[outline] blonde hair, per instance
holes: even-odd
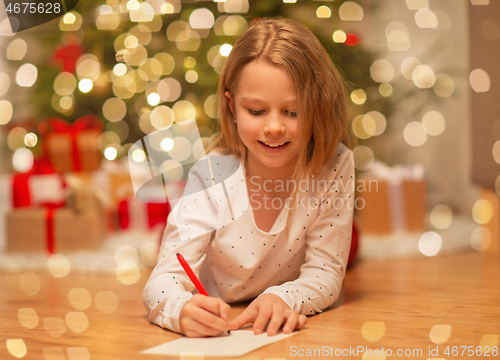
[[[216,149],[225,154],[231,154],[241,157],[246,156],[246,147],[240,139],[231,111],[225,99],[225,92],[228,91],[233,97],[237,89],[239,77],[244,66],[258,59],[283,69],[292,80],[297,96],[297,116],[299,120],[299,153],[295,168],[289,178],[296,185],[291,194],[292,199],[297,193],[296,184],[307,175],[313,175],[319,173],[323,165],[334,156],[339,141],[350,147],[352,139],[347,112],[347,100],[344,88],[344,81],[329,55],[311,30],[294,20],[279,18],[263,18],[251,22],[243,34],[238,37],[220,72],[218,88],[218,116],[220,133],[209,147],[207,152]],[[293,210],[288,216],[293,216]]]

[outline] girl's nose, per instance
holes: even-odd
[[[279,115],[271,115],[265,120],[264,131],[265,133],[270,134],[277,135],[285,133],[286,127],[284,120],[279,118]]]

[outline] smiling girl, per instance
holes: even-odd
[[[348,203],[354,196],[354,176],[353,152],[348,149],[350,136],[343,81],[328,54],[311,31],[296,21],[284,19],[261,19],[251,22],[248,28],[236,41],[221,71],[218,90],[220,136],[210,145],[209,154],[236,158],[240,162],[245,178],[236,192],[242,201],[248,201],[249,205],[244,214],[222,228],[186,241],[181,241],[173,216],[169,216],[158,263],[152,273],[143,293],[143,300],[151,322],[191,337],[212,336],[253,323],[254,333],[261,334],[267,325],[267,335],[275,335],[282,325],[284,334],[303,328],[307,321],[306,315],[312,315],[332,305],[339,296],[349,254],[353,209]],[[183,255],[212,296],[192,295],[194,287],[176,259],[177,251]],[[229,303],[254,299],[241,314],[229,322]],[[188,182],[197,176],[192,168]],[[196,217],[197,209],[190,209],[192,216]]]

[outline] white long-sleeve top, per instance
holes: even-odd
[[[219,226],[207,225],[207,213],[201,210],[203,206],[217,206],[215,197],[190,195],[191,201],[179,201],[169,215],[157,263],[143,291],[143,302],[148,312],[150,322],[179,333],[179,315],[182,307],[193,295],[194,286],[176,258],[176,253],[181,253],[211,296],[219,297],[229,303],[251,299],[263,293],[275,294],[300,314],[311,315],[332,305],[338,298],[345,273],[351,240],[355,182],[353,152],[340,142],[334,156],[323,168],[318,176],[310,177],[300,184],[299,201],[287,238],[284,230],[287,212],[283,209],[268,233],[257,228],[249,201],[245,175],[240,180],[225,185],[236,217],[230,223],[218,222]],[[175,222],[182,218],[201,229],[206,225],[207,230],[188,240],[181,236]],[[200,180],[199,168],[195,163],[190,172],[187,182]],[[244,161],[240,162],[241,169],[245,174]],[[245,204],[245,209],[238,208],[238,204]]]

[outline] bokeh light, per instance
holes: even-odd
[[[88,327],[89,323],[89,321],[86,315],[82,312],[68,312],[65,317],[66,326],[72,331],[76,333],[81,333],[85,331]]]
[[[420,252],[424,255],[429,257],[437,255],[441,249],[442,245],[442,239],[440,235],[432,231],[424,233],[420,238],[418,242],[418,248]]]
[[[165,152],[169,152],[173,148],[174,144],[173,140],[170,138],[167,138],[163,139],[160,146],[163,151]]]
[[[91,304],[91,297],[89,291],[84,288],[74,288],[69,291],[68,295],[68,299],[71,306],[76,310],[82,311],[87,309]]]
[[[434,12],[432,10],[428,9],[423,9],[423,8],[418,10],[415,14],[414,18],[416,23],[419,28],[437,28],[438,24],[438,18]]]
[[[30,87],[34,84],[37,79],[38,75],[38,71],[36,67],[32,64],[26,63],[19,67],[19,68],[16,73],[16,82],[19,86],[24,87]]]
[[[6,52],[6,58],[13,61],[19,61],[23,59],[26,54],[27,50],[27,43],[23,40],[18,38],[11,41],[7,47]]]
[[[361,170],[367,170],[371,168],[375,160],[375,157],[373,152],[369,147],[365,146],[357,146],[353,151],[356,169]]]
[[[58,347],[44,347],[43,350],[44,359],[47,360],[63,360],[66,358],[62,349]]]
[[[481,339],[480,344],[479,344],[482,349],[482,355],[485,356],[491,356],[488,354],[492,354],[493,350],[494,347],[498,347],[499,343],[499,335],[495,334],[485,334]]]
[[[370,67],[370,74],[374,81],[382,83],[383,82],[389,82],[393,79],[394,75],[394,69],[391,63],[387,60],[383,59],[375,60]]]
[[[214,119],[217,118],[217,112],[218,114],[217,105],[218,101],[217,96],[216,94],[211,94],[213,95],[208,96],[204,103],[204,110],[206,114],[210,117]]]
[[[87,93],[91,91],[93,87],[93,82],[89,79],[83,79],[79,82],[78,86],[79,90],[83,93]]]
[[[117,149],[113,146],[108,146],[104,151],[104,157],[109,161],[115,160],[117,157],[118,153]]]
[[[61,254],[52,254],[48,259],[48,268],[50,272],[54,277],[59,278],[65,277],[69,272],[71,267],[69,261],[65,255]]]
[[[21,325],[26,328],[28,329],[32,329],[36,327],[38,325],[39,321],[38,315],[34,309],[32,308],[20,308],[18,311],[18,319]]]
[[[435,228],[442,229],[448,228],[451,224],[453,219],[453,212],[449,206],[442,204],[434,206],[430,213],[430,222]]]
[[[341,20],[346,21],[360,21],[362,20],[364,15],[364,11],[362,7],[357,3],[353,1],[346,1],[342,3],[342,4],[339,8],[339,16]]]
[[[322,5],[318,7],[316,11],[316,16],[319,18],[330,18],[331,16],[331,10],[328,6],[324,5]]]
[[[157,257],[159,252],[159,245],[157,241],[151,240],[145,243],[141,248],[140,253],[140,257],[143,263],[144,263],[149,266],[155,266],[157,261]]]
[[[490,201],[484,199],[480,199],[475,202],[472,208],[472,217],[475,222],[482,225],[489,223],[493,216],[493,207]]]
[[[68,347],[67,349],[67,353],[69,360],[90,360],[91,358],[89,350],[85,347]]]
[[[26,272],[28,273],[23,273],[20,277],[20,286],[24,293],[31,296],[34,295],[38,294],[41,288],[41,284],[39,279],[37,275],[31,272]]]
[[[427,134],[424,130],[423,125],[419,122],[409,122],[405,127],[403,133],[405,141],[410,145],[414,147],[417,147],[422,145],[426,142],[427,138]]]
[[[490,246],[491,242],[492,235],[490,230],[484,227],[478,227],[472,232],[470,242],[471,243],[471,247],[477,251],[484,251]]]
[[[443,73],[436,75],[435,85],[434,83],[433,88],[433,89],[436,94],[437,95],[441,97],[448,97],[452,95],[454,93],[455,89],[455,83],[452,77],[444,73]]]
[[[367,98],[366,92],[362,89],[357,89],[353,91],[350,96],[354,104],[360,105],[364,104],[366,102]]]
[[[429,5],[428,0],[406,0],[406,4],[409,10],[416,10],[425,9],[429,8]]]
[[[172,109],[174,113],[175,121],[178,123],[187,120],[192,119],[196,117],[196,110],[194,105],[189,101],[185,100],[182,100],[177,102],[173,105]]]
[[[64,333],[66,331],[66,327],[64,321],[59,317],[46,317],[43,322],[44,328],[50,336],[55,337],[61,337]]]
[[[189,25],[194,29],[209,29],[213,27],[215,19],[213,13],[209,9],[205,8],[197,8],[190,14],[189,21]]]
[[[116,122],[122,120],[126,114],[127,107],[124,101],[118,98],[114,97],[114,98],[107,99],[103,105],[103,114],[106,119],[112,122]]]
[[[25,356],[27,353],[27,349],[26,345],[22,339],[7,339],[6,342],[6,347],[9,354],[17,358],[21,358]]]
[[[469,78],[470,84],[474,91],[480,93],[489,91],[491,83],[490,77],[486,71],[482,69],[474,69],[470,74]]]
[[[173,139],[174,144],[173,148],[169,151],[169,155],[175,160],[181,162],[187,159],[191,156],[192,150],[192,146],[190,141],[186,138],[181,136],[178,136]]]
[[[346,33],[342,30],[337,30],[332,34],[332,38],[334,42],[339,43],[345,43],[347,37]]]
[[[22,173],[28,172],[33,166],[34,160],[33,153],[28,149],[24,148],[16,149],[12,158],[12,164],[14,169],[19,172]]]
[[[384,322],[380,321],[368,321],[363,324],[361,331],[363,338],[367,340],[368,341],[373,342],[377,341],[381,339],[385,333],[385,326]]]
[[[110,291],[99,291],[94,298],[94,302],[99,311],[106,314],[110,313],[116,310],[118,306],[118,298],[114,292]]]
[[[430,135],[435,136],[440,135],[445,129],[445,120],[442,114],[438,111],[429,111],[423,116],[422,121],[423,128],[426,133]]]
[[[444,343],[449,340],[450,336],[451,338],[452,329],[451,325],[435,325],[431,328],[430,332],[429,337],[432,342],[437,345],[440,345]]]
[[[116,269],[116,275],[119,282],[125,285],[133,285],[139,280],[140,276],[140,270],[136,263],[132,261],[123,261],[119,263]]]
[[[8,74],[1,72],[0,73],[0,96],[4,96],[8,91],[10,87],[10,78]],[[0,125],[2,125],[1,121],[1,114],[0,117]],[[0,114],[2,113],[0,110]],[[4,101],[6,100],[1,100]]]
[[[11,103],[7,100],[0,100],[0,125],[4,125],[8,123],[11,119],[13,114],[13,108]]]
[[[416,87],[424,89],[433,87],[436,80],[435,74],[433,70],[430,66],[426,65],[419,65],[412,71],[412,79]]]
[[[380,94],[385,97],[389,97],[393,92],[393,88],[391,84],[389,83],[381,83],[378,89]]]

